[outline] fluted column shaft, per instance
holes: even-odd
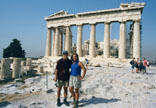
[[[55,45],[54,52],[54,56],[58,56],[59,54],[59,30],[57,26],[55,29],[55,43],[54,47]]]
[[[77,36],[77,51],[76,51],[79,56],[82,57],[82,25],[78,25]]]
[[[53,28],[53,35],[52,48],[52,56],[54,56],[55,46],[55,30]]]
[[[110,56],[110,23],[105,23],[104,37],[104,46],[103,49],[104,47],[103,53],[104,51],[104,58],[109,58]]]
[[[68,51],[69,55],[70,53],[70,27],[68,25],[66,28],[66,34],[65,39],[66,37],[65,42],[65,50]]]
[[[62,53],[62,49],[63,39],[62,32],[59,32],[59,55],[63,54]]]
[[[47,33],[46,48],[45,56],[51,56],[51,29],[48,28]]]
[[[141,48],[140,37],[140,20],[138,20],[134,22],[134,31],[133,44],[133,57],[138,58],[140,59],[141,57],[141,53],[140,46]]]
[[[126,58],[126,23],[124,22],[120,22],[120,37],[119,44],[120,42],[119,47],[119,58]]]
[[[95,47],[96,43],[96,31],[95,24],[91,24],[90,38],[90,40],[89,53],[90,57],[95,57],[96,53]]]

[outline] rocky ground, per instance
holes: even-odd
[[[102,64],[101,63],[101,67],[92,67],[90,66],[88,70],[85,78],[82,83],[82,87],[80,91],[81,95],[80,96],[80,107],[89,108],[155,108],[156,106],[156,68],[151,66],[150,71],[148,68],[147,74],[142,75],[144,74],[131,73],[131,68],[127,66],[120,67],[118,66],[113,66],[109,67]],[[0,107],[7,108],[57,108],[56,105],[56,90],[55,83],[53,80],[54,75],[49,73],[48,77],[48,90],[46,84],[47,84],[46,78],[46,74],[45,76],[38,76],[25,80],[25,83],[18,83],[13,82],[3,85],[0,86]],[[62,104],[61,108],[70,108],[73,106],[71,105],[68,107],[63,104]],[[52,93],[46,93],[48,92],[45,92],[50,89],[52,89]],[[72,100],[71,98],[67,98],[70,103]],[[61,99],[62,101],[63,99],[63,94]],[[70,97],[70,92],[68,96],[69,97]]]

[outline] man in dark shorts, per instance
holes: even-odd
[[[63,53],[63,58],[62,58],[59,60],[58,61],[56,67],[55,75],[55,79],[53,80],[57,81],[57,105],[58,107],[61,106],[60,97],[60,95],[62,87],[64,87],[64,99],[63,103],[67,106],[69,106],[69,103],[67,101],[67,91],[68,93],[67,89],[69,85],[69,77],[70,75],[69,68],[71,68],[71,64],[72,64],[71,60],[68,59],[68,53],[69,52],[65,51]]]

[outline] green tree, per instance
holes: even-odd
[[[9,46],[7,48],[3,49],[3,56],[4,58],[11,57],[25,57],[25,50],[22,49],[20,41],[16,39],[13,39]]]

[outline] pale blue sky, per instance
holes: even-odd
[[[3,49],[7,47],[13,38],[16,38],[20,40],[22,44],[23,49],[26,51],[26,56],[29,57],[35,57],[44,56],[45,51],[46,39],[46,34],[47,30],[46,26],[46,22],[43,18],[61,10],[64,10],[74,14],[75,13],[90,11],[109,9],[115,8],[119,8],[120,3],[140,2],[144,2],[147,4],[146,5],[143,11],[142,18],[142,22],[143,28],[142,33],[142,53],[143,57],[147,57],[149,59],[155,59],[156,61],[156,35],[155,37],[156,31],[155,27],[156,21],[156,13],[155,15],[156,7],[156,1],[154,0],[0,0],[0,58],[2,57]],[[104,26],[103,24],[99,24],[96,28],[97,29],[96,38],[97,41],[103,41],[104,35]],[[112,38],[118,38],[119,36],[119,23],[114,23],[116,24],[112,24],[111,37]],[[87,25],[83,27],[83,40],[89,39],[90,29],[90,27],[91,26]],[[72,30],[74,35],[73,42],[76,42],[77,28],[72,26]]]

